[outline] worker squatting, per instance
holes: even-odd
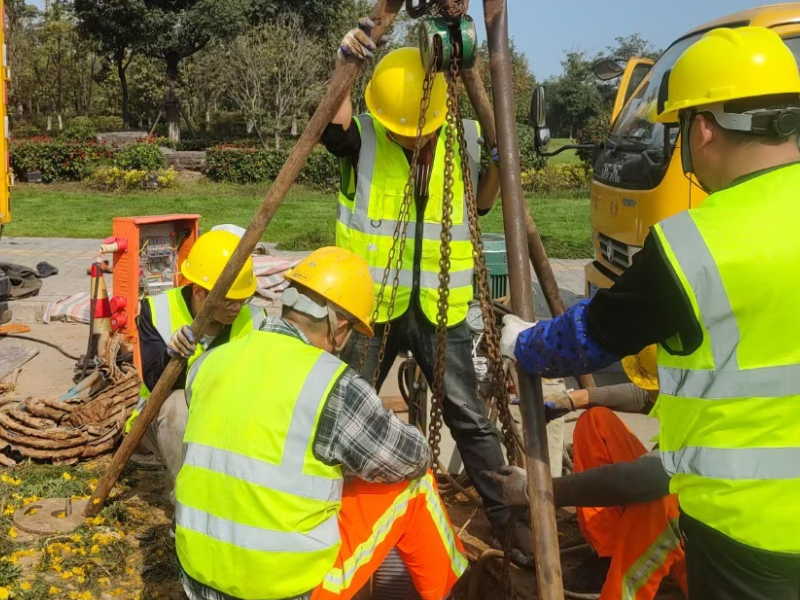
[[[420,598],[445,599],[467,567],[463,549],[445,511],[430,472],[430,450],[420,432],[383,408],[368,375],[378,368],[379,387],[399,350],[411,350],[430,383],[433,375],[441,219],[446,90],[441,74],[435,77],[422,132],[417,132],[424,75],[417,49],[390,51],[378,64],[365,93],[368,112],[354,117],[349,94],[323,135],[323,144],[350,168],[339,192],[335,247],[318,249],[289,272],[281,317],[269,317],[247,303],[256,288],[251,261],[244,265],[203,340],[194,339],[190,325],[239,240],[235,232],[223,227],[200,236],[180,270],[191,284],[142,301],[139,320],[143,369],[142,405],[172,355],[187,358],[187,369],[149,430],[146,442],[163,457],[174,491],[176,545],[185,593],[193,599],[353,598],[388,556],[401,557]],[[683,212],[655,225],[632,267],[614,285],[547,322],[529,323],[507,316],[501,346],[522,370],[551,377],[590,372],[656,343],[657,374],[626,386],[546,398],[549,415],[586,407],[575,430],[575,475],[554,480],[556,503],[576,506],[584,537],[608,564],[602,599],[653,599],[664,576],[672,575],[689,599],[800,599],[800,433],[795,408],[800,392],[799,300],[796,285],[785,276],[800,264],[797,191],[800,187],[800,76],[791,53],[771,29],[714,29],[686,50],[663,81],[654,119],[680,126],[683,167],[711,194],[702,207]],[[530,566],[530,530],[509,508],[527,502],[525,471],[508,466],[477,394],[464,315],[472,293],[472,252],[469,238],[453,238],[444,415],[495,533],[512,561]],[[498,191],[497,151],[480,171],[480,131],[475,122],[464,121],[466,153],[477,182],[479,213],[490,210]],[[414,181],[409,233],[395,294],[379,290],[408,178]],[[647,412],[653,404],[661,425],[657,451],[650,454],[609,409]],[[341,41],[339,60],[368,60],[375,49],[367,19]],[[384,360],[378,365],[380,338],[391,323]],[[466,211],[455,210],[454,231],[465,230]],[[421,149],[415,171],[410,173],[410,154],[418,143]]]

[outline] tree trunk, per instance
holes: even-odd
[[[121,92],[121,113],[124,129],[130,128],[129,94],[126,70],[127,68],[124,51],[116,53],[115,59]]]
[[[180,106],[177,94],[178,76],[178,69],[180,61],[180,56],[176,53],[172,52],[166,55],[167,71],[167,87],[165,101],[165,115],[168,128],[168,135],[171,142],[176,143],[180,143]]]

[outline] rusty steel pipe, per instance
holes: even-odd
[[[524,198],[521,185],[519,151],[512,94],[513,86],[512,66],[508,36],[507,0],[484,0],[484,12],[490,57],[490,65],[494,95],[494,109],[499,151],[504,224],[508,253],[508,260],[512,307],[519,316],[530,321],[534,321],[533,291],[528,256]],[[540,378],[519,373],[520,405],[524,431],[532,537],[537,578],[538,598],[542,600],[563,600],[564,596],[553,494],[548,455],[548,450],[541,382]]]
[[[360,69],[360,61],[350,60],[338,65],[328,85],[325,95],[270,188],[234,252],[192,324],[195,339],[200,339],[211,319],[211,315],[224,299],[227,292],[246,260],[250,255],[302,168],[325,128],[335,114],[343,98],[352,85]],[[184,369],[185,359],[172,358],[158,381],[142,412],[136,420],[132,429],[114,455],[107,471],[99,482],[85,512],[85,516],[93,516],[98,513],[150,423],[154,419],[170,392],[175,381]],[[376,25],[372,32],[373,39],[377,42],[394,20],[403,5],[403,0],[379,0],[374,6],[371,16]]]

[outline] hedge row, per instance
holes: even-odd
[[[263,182],[274,179],[290,153],[290,149],[257,149],[226,146],[218,146],[207,151],[207,169],[206,174],[211,180],[243,184]],[[340,174],[338,160],[323,149],[318,148],[313,151],[299,177],[297,182],[323,189],[334,189],[338,186]]]
[[[110,115],[91,116],[77,116],[70,119],[65,122],[63,131],[54,131],[46,132],[42,124],[33,123],[25,121],[15,121],[12,125],[11,134],[13,138],[18,139],[40,136],[46,134],[69,140],[93,140],[98,132],[107,132],[120,131],[124,129],[121,117]]]
[[[555,165],[547,165],[540,169],[531,169],[523,171],[521,175],[523,190],[530,192],[548,193],[558,191],[581,189],[587,189],[591,180],[591,170],[583,164],[559,164]]]
[[[112,165],[124,170],[133,170],[156,171],[163,166],[163,157],[158,147],[152,144],[140,143],[116,152],[104,145],[93,142],[83,141],[55,140],[48,138],[33,138],[22,141],[11,141],[11,165],[15,175],[18,179],[26,181],[30,172],[41,172],[42,182],[49,183],[60,181],[76,181],[84,179],[95,169],[102,165]]]

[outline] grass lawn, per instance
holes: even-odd
[[[578,164],[580,160],[577,155],[575,150],[566,150],[555,156],[547,158],[548,164]],[[564,145],[576,143],[575,141],[568,138],[552,138],[545,150],[553,151]]]
[[[267,190],[268,184],[252,185],[219,184],[201,180],[197,182],[182,182],[175,188],[153,192],[103,193],[91,190],[79,183],[46,185],[38,184],[18,184],[12,191],[12,222],[4,228],[7,236],[103,238],[111,234],[111,217],[174,213],[198,213],[202,215],[201,228],[206,229],[217,223],[231,223],[246,226]],[[265,240],[276,242],[284,249],[309,249],[333,243],[336,202],[335,193],[315,190],[301,186],[294,186],[267,229]],[[565,193],[557,197],[530,196],[528,200],[550,256],[562,258],[591,257],[588,193],[573,194]],[[502,232],[502,214],[499,205],[482,220],[483,232]]]

